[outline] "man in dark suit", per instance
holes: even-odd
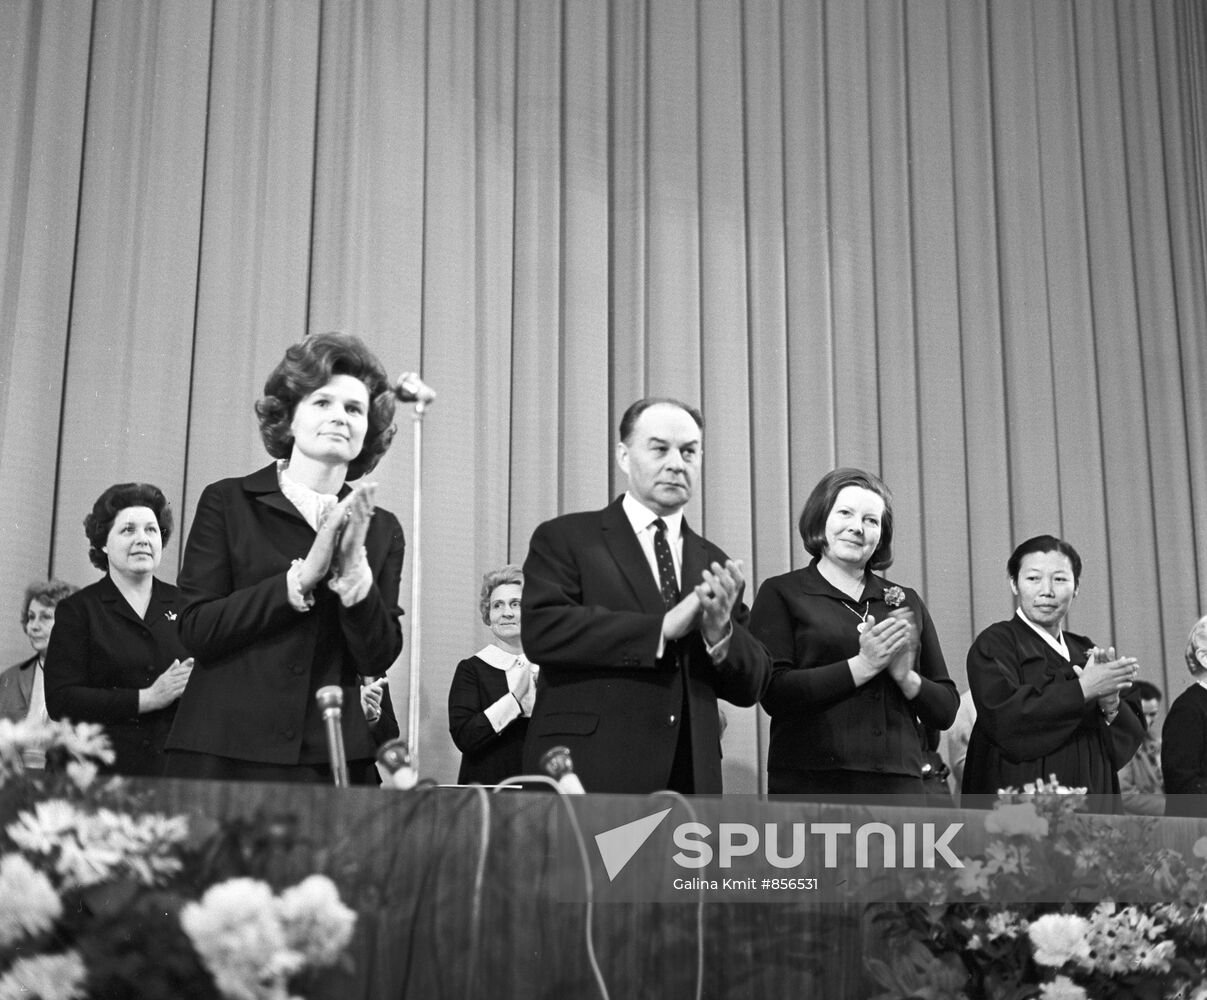
[[[542,671],[524,754],[525,772],[538,773],[541,756],[552,746],[568,747],[576,771],[587,791],[644,793],[665,788],[687,793],[718,794],[722,791],[718,696],[743,707],[756,704],[770,678],[770,658],[764,647],[747,631],[742,566],[688,527],[681,511],[692,495],[700,468],[702,419],[698,411],[676,400],[653,398],[633,403],[622,418],[616,457],[629,479],[629,491],[602,511],[568,514],[544,523],[534,531],[524,569],[521,625],[524,650]]]

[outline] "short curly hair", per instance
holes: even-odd
[[[117,514],[129,507],[147,507],[154,513],[158,524],[163,546],[167,545],[173,531],[173,518],[170,506],[163,492],[156,486],[146,483],[122,483],[111,486],[100,495],[83,522],[86,535],[90,544],[89,559],[96,568],[108,571],[108,557],[103,550]]]
[[[500,586],[510,584],[519,584],[522,588],[524,581],[523,573],[520,566],[515,564],[508,564],[502,567],[488,572],[484,575],[480,593],[479,608],[483,624],[490,625],[489,615],[491,594]]]
[[[826,523],[841,490],[849,486],[857,486],[871,491],[880,496],[884,503],[879,543],[868,562],[867,569],[874,570],[889,568],[893,561],[893,504],[892,495],[886,484],[876,475],[858,468],[842,467],[827,473],[815,486],[807,499],[799,519],[798,528],[807,551],[817,559],[826,548]]]
[[[326,385],[337,375],[350,375],[365,384],[369,396],[368,427],[361,453],[348,464],[348,479],[355,480],[372,471],[390,446],[397,430],[393,423],[397,398],[382,364],[357,336],[337,332],[314,334],[289,347],[266,381],[263,395],[255,404],[262,439],[268,454],[277,459],[289,458],[293,446],[292,421],[297,404],[312,393]]]
[[[52,609],[64,598],[75,592],[78,588],[73,585],[57,579],[32,582],[25,589],[20,618],[21,626],[25,626],[31,604],[36,600],[44,606]]]

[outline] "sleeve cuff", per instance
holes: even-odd
[[[358,556],[350,567],[338,576],[328,581],[328,587],[339,596],[344,607],[350,607],[363,601],[373,586],[372,572],[369,568],[363,545]]]
[[[706,649],[713,663],[717,664],[721,662],[727,657],[733,633],[733,626],[732,621],[730,621],[725,635],[714,645],[710,646],[706,643]]]
[[[294,559],[286,576],[288,602],[297,612],[306,612],[312,607],[315,601],[313,593],[303,593],[300,582],[300,575],[303,559]]]
[[[509,724],[522,714],[518,700],[509,692],[487,708],[484,712],[496,733],[500,732]]]

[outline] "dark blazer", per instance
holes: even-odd
[[[718,696],[743,707],[756,704],[768,682],[771,658],[747,629],[748,610],[743,603],[733,609],[733,631],[725,660],[714,665],[698,629],[670,645],[662,659],[655,659],[665,609],[657,583],[619,499],[603,510],[569,514],[541,524],[533,534],[524,570],[521,629],[525,654],[542,669],[524,752],[524,772],[537,774],[540,757],[550,746],[568,746],[575,768],[587,791],[642,793],[667,788],[681,726],[688,726],[695,793],[718,794],[722,791]],[[682,529],[682,581],[685,589],[697,582],[710,563],[728,558],[720,548],[699,536],[684,522]]]
[[[28,714],[37,660],[36,655],[28,660],[5,669],[0,675],[0,717],[15,722],[24,720]]]
[[[374,583],[366,599],[348,609],[324,583],[314,590],[315,605],[304,613],[294,609],[288,599],[286,575],[294,558],[304,558],[316,534],[280,490],[275,463],[247,476],[218,481],[203,490],[185,549],[179,582],[185,604],[179,621],[181,636],[198,660],[182,698],[167,747],[257,763],[278,765],[319,764],[328,759],[323,723],[313,697],[320,686],[339,685],[344,691],[342,725],[348,761],[374,757],[376,747],[359,704],[359,676],[383,675],[402,649],[398,591],[404,552],[403,532],[395,516],[380,507],[375,512],[366,537],[366,552]]]
[[[164,767],[163,748],[177,705],[139,715],[139,690],[146,687],[176,659],[184,660],[190,655],[177,633],[177,622],[183,603],[178,588],[154,578],[151,598],[145,617],[139,617],[108,575],[61,600],[56,607],[56,619],[44,664],[47,707],[52,718],[103,724],[117,754],[112,770],[125,775],[162,775]]]
[[[1196,681],[1172,702],[1162,728],[1161,760],[1166,796],[1166,815],[1207,816],[1207,690]]]
[[[530,720],[519,715],[497,734],[484,710],[510,693],[506,673],[475,655],[458,663],[450,688],[448,706],[450,734],[462,755],[457,783],[496,784],[502,780],[523,774],[523,748]]]
[[[960,804],[990,806],[999,788],[1022,788],[1025,783],[1054,776],[1062,786],[1087,788],[1091,812],[1121,812],[1117,771],[1129,761],[1144,738],[1145,729],[1133,706],[1124,699],[1114,720],[1109,726],[1094,699],[1087,702],[1073,666],[1084,666],[1093,640],[1064,630],[1063,634],[1071,659],[1065,660],[1017,615],[989,626],[974,641],[967,658],[967,675],[977,713],[966,758]]]

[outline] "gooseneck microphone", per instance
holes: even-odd
[[[328,750],[334,784],[337,787],[347,787],[349,783],[348,770],[341,723],[343,692],[339,686],[329,685],[321,688],[316,692],[316,700],[324,720]]]
[[[388,775],[388,780],[383,783],[383,787],[404,790],[410,790],[418,785],[418,777],[407,742],[401,738],[394,738],[382,744],[377,751],[376,758],[378,764]]]
[[[404,372],[393,387],[394,394],[401,403],[415,403],[417,408],[422,411],[436,399],[436,392],[421,379],[417,372]]]
[[[561,745],[549,748],[540,758],[540,769],[555,780],[561,794],[585,794],[585,790],[574,770],[569,748]]]

